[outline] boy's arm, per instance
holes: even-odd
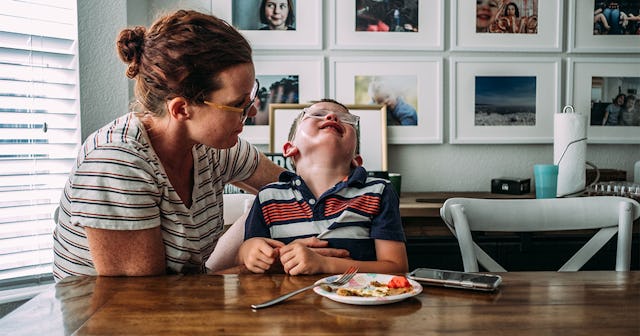
[[[246,240],[240,247],[238,253],[238,260],[250,271],[256,273],[264,273],[270,269],[279,256],[279,250],[284,244],[284,243],[268,238],[256,237]]]
[[[286,273],[293,275],[327,273],[343,273],[349,266],[354,266],[358,267],[360,272],[377,273],[404,273],[408,271],[408,261],[405,243],[400,241],[380,240],[376,239],[375,244],[378,260],[374,261],[360,261],[349,259],[323,256],[316,253],[311,249],[298,242],[291,243],[280,249],[280,260]]]

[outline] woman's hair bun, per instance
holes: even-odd
[[[128,28],[121,31],[116,42],[117,51],[120,59],[129,65],[126,74],[130,78],[134,78],[138,73],[139,65],[142,53],[144,52],[144,41],[146,30],[146,28],[141,26],[137,26],[133,28]]]

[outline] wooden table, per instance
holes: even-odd
[[[250,308],[250,304],[262,302],[277,295],[312,283],[324,276],[255,275],[251,274],[170,276],[129,278],[107,277],[85,277],[69,278],[23,305],[0,321],[0,333],[10,335],[90,335],[95,334],[114,335],[386,335],[468,334],[476,335],[638,335],[640,331],[640,272],[587,271],[583,272],[517,272],[503,273],[503,283],[496,294],[425,286],[422,294],[397,303],[377,306],[357,306],[338,303],[308,291],[278,305],[255,311]]]

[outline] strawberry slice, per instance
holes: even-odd
[[[402,288],[411,287],[411,285],[409,281],[403,276],[394,276],[389,282],[386,287],[393,288]]]

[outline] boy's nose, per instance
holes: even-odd
[[[336,113],[328,113],[325,118],[328,120],[331,120],[337,122],[339,121],[339,119]]]

